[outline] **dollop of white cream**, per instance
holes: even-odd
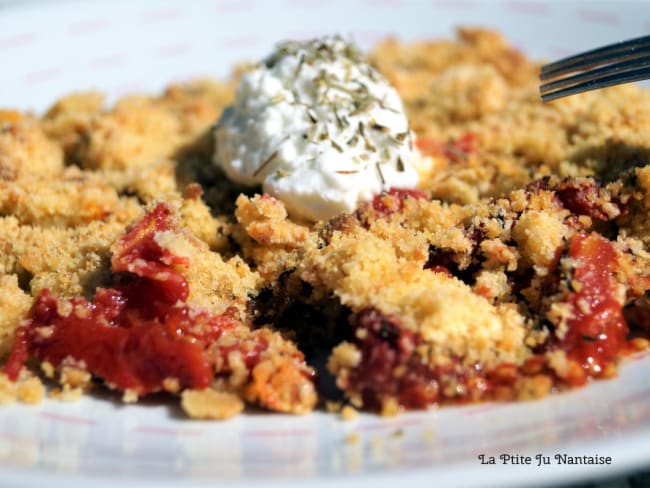
[[[330,219],[340,213],[353,211],[361,200],[369,200],[383,190],[391,188],[414,188],[418,183],[421,158],[413,143],[413,136],[399,95],[383,76],[365,61],[358,50],[338,35],[302,42],[287,42],[280,44],[272,54],[243,74],[233,104],[224,111],[215,129],[216,146],[214,160],[232,180],[245,185],[261,185],[264,191],[283,201],[291,214],[310,220]]]

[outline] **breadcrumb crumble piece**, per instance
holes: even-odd
[[[16,392],[16,396],[19,402],[29,404],[37,404],[41,403],[45,395],[45,388],[40,379],[36,377],[31,377],[27,379],[19,381]]]
[[[184,411],[190,418],[199,419],[209,419],[222,420],[230,418],[242,412],[244,408],[244,402],[236,395],[232,393],[217,391],[213,389],[207,389],[203,390],[186,390],[181,393],[181,404]]]
[[[11,403],[16,401],[27,404],[36,404],[41,403],[45,395],[45,387],[39,378],[33,375],[26,370],[22,370],[17,380],[13,380],[4,373],[0,372],[0,405]]]
[[[357,410],[353,407],[349,405],[345,405],[340,411],[340,416],[342,420],[347,421],[354,420],[358,418],[359,414],[358,410]]]
[[[31,297],[22,291],[18,284],[18,279],[16,275],[10,275],[0,274],[0,359],[4,357],[9,351],[13,343],[14,334],[19,324],[31,306],[32,301]]]
[[[8,378],[6,374],[0,372],[0,405],[11,403],[15,401],[17,396],[17,387],[16,383]]]
[[[15,182],[32,175],[40,175],[45,178],[55,178],[60,174],[64,167],[63,151],[57,142],[47,137],[36,121],[18,114],[15,118],[5,122],[0,114],[0,182]]]

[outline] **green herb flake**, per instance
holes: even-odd
[[[385,186],[386,182],[382,171],[380,166],[379,162],[376,162],[375,165],[376,168],[380,178],[382,185]]]
[[[253,176],[256,176],[260,174],[264,169],[267,166],[278,156],[278,150],[276,150],[257,168],[253,174]]]
[[[331,138],[330,142],[333,148],[339,152],[339,153],[343,153],[344,152],[342,147],[332,139]]]
[[[306,57],[304,53],[301,53],[298,64],[294,73],[294,78],[297,78],[305,62]]]
[[[400,172],[404,172],[405,170],[405,166],[401,158],[401,156],[398,156],[397,161],[397,171]]]
[[[347,145],[350,146],[355,146],[358,142],[359,138],[357,134],[355,134],[347,141]]]
[[[275,95],[275,96],[271,98],[270,102],[273,106],[274,105],[281,102],[285,100],[285,95],[281,93],[282,94]]]

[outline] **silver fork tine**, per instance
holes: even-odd
[[[606,87],[650,78],[650,36],[637,38],[598,48],[557,61],[546,65],[541,68],[540,81],[548,81],[540,86],[540,94],[543,101],[550,101],[561,97]]]
[[[581,83],[587,82],[612,75],[622,75],[631,71],[650,66],[650,55],[646,54],[644,56],[630,60],[623,61],[611,64],[585,71],[576,74],[565,78],[561,78],[556,81],[552,81],[541,85],[540,90],[546,92]]]
[[[598,48],[562,59],[546,65],[542,67],[540,77],[542,80],[551,78],[569,72],[585,69],[591,66],[602,64],[607,62],[628,59],[646,54],[646,49],[650,48],[650,35],[629,40]]]
[[[570,87],[550,92],[542,92],[541,97],[544,102],[552,101],[558,98],[606,87],[625,83],[650,79],[650,67],[644,67],[638,69],[629,71],[622,74],[613,74],[599,79],[586,81]]]

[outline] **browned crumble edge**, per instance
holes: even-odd
[[[8,357],[17,329],[37,298],[47,289],[64,305],[75,296],[91,300],[97,289],[119,285],[125,277],[111,270],[111,258],[122,235],[161,201],[171,210],[176,231],[158,234],[157,243],[168,253],[192,258],[182,273],[190,289],[186,304],[210,314],[234,313],[237,326],[219,339],[219,347],[233,347],[234,353],[214,363],[215,375],[208,389],[181,389],[177,378],[166,378],[161,388],[178,398],[189,418],[224,419],[240,413],[248,403],[289,413],[307,413],[320,401],[350,420],[360,408],[388,414],[437,404],[537,398],[599,378],[614,377],[622,355],[649,347],[650,229],[650,92],[630,84],[541,104],[538,93],[538,66],[513,48],[498,33],[476,28],[460,28],[455,39],[406,43],[390,38],[378,43],[369,58],[401,92],[420,150],[432,159],[432,170],[422,178],[422,196],[388,193],[361,205],[355,213],[311,225],[293,220],[280,201],[231,184],[211,162],[213,143],[210,128],[233,96],[236,81],[203,80],[171,86],[158,96],[127,96],[107,108],[101,93],[79,92],[60,99],[41,117],[8,108],[0,111],[0,358]],[[70,358],[58,365],[32,360],[14,383],[0,373],[0,402],[38,403],[46,396],[72,401],[100,383],[80,361]],[[593,336],[584,333],[579,340],[591,343],[625,325],[636,334],[595,366],[582,364],[578,353],[588,346],[574,341],[572,333],[602,302],[618,319]],[[259,365],[248,367],[240,349],[259,339],[269,345]],[[583,291],[601,272],[597,297]],[[137,401],[138,394],[124,390],[123,401]],[[594,255],[609,257],[595,268]]]

